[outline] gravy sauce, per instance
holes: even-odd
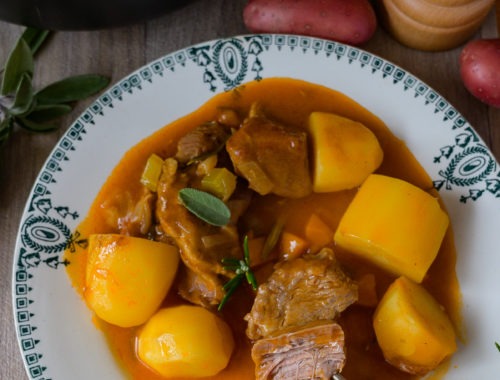
[[[433,188],[431,179],[402,141],[395,136],[379,118],[343,94],[327,88],[302,81],[285,78],[272,78],[246,84],[231,91],[217,95],[196,111],[162,128],[130,149],[114,169],[95,199],[86,217],[78,227],[78,232],[85,237],[92,233],[113,233],[117,231],[106,222],[106,208],[111,200],[119,194],[128,193],[134,199],[139,197],[141,187],[139,180],[146,160],[153,152],[165,158],[175,153],[176,141],[189,130],[207,121],[215,119],[219,108],[235,109],[239,115],[246,115],[252,103],[259,100],[269,116],[286,123],[305,128],[308,116],[313,110],[336,113],[363,123],[375,133],[384,151],[384,160],[377,172],[403,179],[439,197]],[[285,215],[287,228],[300,234],[308,215],[315,213],[328,223],[334,232],[344,211],[355,194],[355,190],[330,193],[314,194],[299,200],[283,200],[273,196],[255,197],[251,207],[241,222],[242,232],[250,229],[257,234],[267,234],[278,217]],[[347,363],[342,374],[348,379],[385,379],[414,379],[418,378],[399,371],[385,362],[377,345],[372,326],[373,308],[353,305],[342,314],[339,322],[345,330]],[[452,230],[450,226],[437,258],[422,283],[445,308],[459,332],[460,324],[460,292],[455,270],[456,255]],[[223,316],[234,332],[236,347],[228,367],[216,376],[206,379],[254,379],[254,365],[250,356],[251,344],[245,336],[246,324],[242,317],[251,309],[252,293],[243,286],[238,290],[224,309]],[[141,363],[135,354],[135,339],[138,328],[118,328],[95,318],[95,324],[107,338],[109,346],[126,375],[133,379],[156,380],[162,379]],[[355,279],[366,273],[375,274],[377,294],[380,298],[394,277],[364,263],[358,262],[347,253],[333,246],[337,256]],[[68,274],[76,290],[83,295],[87,251],[79,246],[76,252],[66,252],[66,258],[72,263],[66,267]],[[185,302],[174,294],[169,294],[163,304],[170,305]],[[257,271],[256,275],[261,278],[269,273],[269,266]],[[437,372],[434,378],[442,376],[446,371],[446,363]]]

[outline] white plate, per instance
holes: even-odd
[[[431,176],[450,213],[456,236],[458,255],[457,269],[463,295],[463,314],[469,344],[460,347],[445,379],[491,379],[500,375],[500,353],[495,346],[495,341],[500,341],[500,302],[498,298],[500,261],[500,185],[498,164],[476,132],[450,104],[430,87],[396,65],[360,49],[329,41],[297,36],[277,35],[251,35],[202,43],[167,55],[143,67],[117,83],[95,101],[71,126],[53,150],[35,183],[22,218],[15,250],[13,273],[13,303],[17,334],[27,373],[31,379],[73,380],[80,379],[118,379],[123,378],[99,332],[93,325],[90,313],[69,282],[62,257],[64,247],[82,243],[77,236],[71,235],[112,169],[129,148],[164,125],[196,109],[215,94],[251,80],[276,76],[292,77],[324,85],[343,92],[380,117],[399,138],[403,139]]]

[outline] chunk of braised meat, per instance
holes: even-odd
[[[242,258],[242,252],[235,224],[231,223],[223,227],[212,226],[193,215],[180,203],[178,196],[179,190],[189,186],[195,175],[188,170],[184,171],[179,170],[177,161],[172,158],[165,160],[157,191],[156,217],[160,224],[161,229],[169,238],[173,240],[179,249],[182,261],[192,273],[197,283],[190,286],[193,291],[203,291],[203,287],[217,289],[205,295],[197,295],[191,294],[190,300],[196,299],[203,300],[202,306],[214,306],[219,304],[224,293],[223,288],[223,281],[219,275],[231,276],[221,265],[222,258],[229,257]],[[199,284],[199,280],[206,282],[205,286]]]
[[[179,162],[184,164],[208,154],[216,152],[221,149],[228,138],[230,134],[230,130],[226,127],[219,123],[214,121],[200,125],[180,138],[177,145],[177,151],[174,158]]]
[[[246,332],[248,337],[253,340],[268,337],[279,332],[284,329],[294,328],[298,329],[312,322],[322,320],[335,320],[340,313],[357,300],[358,295],[356,283],[348,277],[336,260],[331,249],[325,248],[314,255],[307,255],[288,261],[279,262],[266,282],[260,285],[251,310],[244,318],[248,323]]]
[[[137,199],[128,191],[122,193],[116,194],[111,198],[106,200],[102,206],[102,208],[105,212],[106,221],[109,226],[114,228],[119,234],[138,237],[147,236],[151,231],[153,224],[153,212],[156,195],[144,186]]]
[[[344,341],[344,332],[338,324],[333,322],[323,322],[309,325],[297,331],[285,332],[276,336],[256,341],[252,348],[252,358],[255,364],[255,376],[257,380],[300,380],[319,379],[330,380],[334,374],[341,372],[345,364]]]
[[[178,275],[178,292],[181,297],[194,304],[200,305],[210,309],[217,304],[223,298],[224,294],[220,279],[212,273],[206,273],[202,271],[194,271],[186,266],[181,266]]]
[[[281,124],[266,117],[259,109],[258,105],[254,105],[249,116],[243,122],[241,127],[227,141],[226,148],[237,173],[244,177],[249,183],[249,187],[262,195],[271,193],[290,198],[299,198],[310,194],[312,190],[310,175],[307,144],[307,135],[305,131]]]

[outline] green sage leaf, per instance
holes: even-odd
[[[495,342],[495,345],[498,351],[500,352],[500,344],[497,342]]]
[[[30,48],[24,39],[20,38],[11,52],[7,60],[4,71],[0,90],[0,94],[5,95],[15,91],[18,87],[23,74],[33,75],[34,67],[33,57]]]
[[[230,217],[230,210],[224,202],[212,194],[193,188],[184,188],[179,191],[179,198],[182,204],[192,213],[202,220],[210,224],[217,226],[223,226],[229,223]]]
[[[32,105],[33,101],[33,95],[34,93],[32,85],[31,77],[25,72],[21,77],[19,85],[16,91],[15,98],[12,108],[9,109],[9,113],[15,116],[24,114],[29,111]]]
[[[58,126],[54,124],[50,123],[38,123],[22,117],[17,117],[19,118],[15,118],[15,122],[20,126],[25,129],[34,132],[46,132],[54,130],[58,128]]]
[[[67,114],[72,111],[73,108],[71,106],[64,104],[57,104],[45,105],[36,105],[34,109],[25,117],[34,122],[38,123],[42,123],[56,119]]]
[[[27,44],[30,48],[33,57],[37,52],[50,33],[51,32],[47,30],[43,30],[31,27],[27,27],[23,33],[21,37]]]
[[[66,103],[80,100],[88,97],[102,90],[109,84],[110,80],[108,77],[96,74],[85,74],[66,78],[51,84],[42,89],[36,94],[36,98],[39,104],[53,104]]]

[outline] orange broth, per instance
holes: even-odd
[[[285,123],[301,127],[306,127],[308,115],[313,111],[320,111],[336,113],[363,123],[375,133],[384,151],[384,160],[377,172],[406,180],[439,197],[432,185],[431,179],[402,141],[395,137],[380,119],[352,100],[339,92],[314,84],[286,78],[271,78],[245,84],[235,89],[215,96],[196,111],[164,127],[129,150],[115,168],[99,192],[86,217],[78,227],[78,232],[85,237],[93,233],[112,233],[117,231],[106,224],[105,211],[106,201],[116,194],[126,191],[138,197],[142,186],[139,181],[146,160],[153,152],[164,158],[175,154],[176,141],[189,130],[205,122],[216,119],[217,111],[222,108],[235,109],[239,115],[246,115],[251,104],[256,101],[262,103],[269,116]],[[266,234],[280,215],[286,214],[286,227],[300,235],[309,214],[316,213],[334,230],[356,190],[331,193],[313,194],[299,200],[279,200],[274,196],[255,197],[249,210],[241,222],[241,226],[246,232],[250,229],[256,234]],[[343,373],[348,379],[413,379],[418,378],[399,371],[385,362],[377,345],[372,326],[373,308],[354,305],[344,311],[339,321],[345,332],[347,361]],[[455,270],[456,255],[452,231],[450,227],[437,257],[424,280],[423,284],[445,308],[459,333],[460,319],[460,292]],[[222,316],[231,327],[235,337],[236,347],[228,367],[213,379],[254,379],[254,365],[250,356],[251,344],[245,336],[246,324],[242,317],[251,309],[252,295],[247,288],[241,287],[223,310]],[[110,347],[124,372],[133,379],[153,380],[162,379],[140,362],[135,353],[135,341],[138,328],[119,328],[96,319],[96,325],[106,336]],[[365,273],[376,274],[377,293],[380,298],[394,277],[365,263],[356,261],[347,253],[333,247],[339,259],[355,279]],[[65,253],[71,264],[67,266],[67,271],[76,290],[83,295],[87,252],[84,248],[78,247],[77,251]],[[168,294],[164,306],[185,302],[174,294]],[[255,272],[259,279],[269,273],[269,266]],[[447,371],[444,363],[436,376],[440,377]]]

